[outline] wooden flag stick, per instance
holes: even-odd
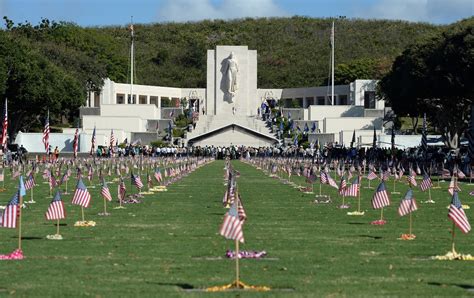
[[[103,198],[104,204],[104,215],[108,214],[107,213],[106,208],[106,200],[107,199]]]
[[[383,206],[381,209],[381,216],[380,220],[383,220],[383,208],[384,210]]]
[[[85,207],[81,206],[82,220],[83,221],[85,221],[84,216],[84,208]]]
[[[322,185],[320,181],[319,186],[319,196],[322,196]]]
[[[409,235],[411,238],[412,232],[412,212],[410,212],[409,217]]]
[[[56,224],[57,229],[56,230],[56,235],[59,235],[59,219],[58,217]]]
[[[361,209],[361,199],[360,188],[358,191],[358,210],[359,214],[361,212],[360,207]],[[359,185],[360,187],[360,184]]]
[[[428,188],[429,199],[430,203],[432,201],[431,192],[431,187]]]
[[[455,224],[453,221],[452,230],[452,253],[455,254],[456,254],[455,247]]]
[[[239,242],[236,238],[235,243],[235,250],[236,268],[236,277],[235,284],[238,289],[240,286],[240,279],[239,262]]]
[[[18,215],[19,219],[18,220],[18,249],[21,250],[22,246],[22,212],[23,198],[20,194],[19,197],[19,208]]]
[[[396,191],[396,182],[395,184],[396,180],[394,177],[393,182],[393,193],[397,192]]]
[[[31,198],[30,202],[34,202],[34,194],[33,193],[34,187],[32,187],[31,190]]]

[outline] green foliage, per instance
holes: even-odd
[[[136,64],[136,83],[140,84],[189,88],[206,87],[206,51],[218,45],[245,45],[258,51],[258,86],[262,88],[277,88],[321,85],[327,80],[331,19],[313,19],[305,17],[275,18],[245,19],[226,21],[221,20],[186,23],[168,23],[144,25],[135,24]],[[16,122],[11,128],[10,133],[42,128],[46,109],[51,110],[51,124],[65,117],[71,124],[78,115],[78,107],[85,103],[87,92],[100,89],[106,76],[117,82],[128,83],[130,35],[126,28],[113,26],[107,27],[82,28],[72,23],[51,21],[45,18],[36,26],[26,22],[17,24],[5,17],[5,30],[0,31],[0,50],[4,53],[0,57],[0,95],[16,102],[9,107]],[[394,21],[358,20],[338,20],[336,24],[336,47],[337,77],[340,82],[362,77],[377,78],[384,73],[388,64],[410,44],[440,31],[441,27],[425,24]],[[175,102],[162,98],[162,107],[176,106]]]
[[[168,146],[166,145],[168,144],[161,140],[158,140],[150,142],[150,145],[154,147],[160,147],[158,148],[164,147]]]
[[[411,46],[396,59],[390,72],[380,83],[380,93],[388,102],[399,116],[408,116],[415,120],[425,112],[433,125],[443,129],[439,132],[444,135],[448,146],[454,148],[458,147],[459,136],[467,128],[471,106],[474,96],[474,86],[471,81],[474,76],[474,18],[470,18],[448,27],[445,31],[428,40]],[[416,121],[414,121],[414,130],[416,127]]]
[[[180,128],[174,128],[172,129],[173,133],[173,137],[182,137],[180,138],[184,137],[184,130]]]
[[[161,100],[161,107],[171,107],[171,101],[170,99],[166,97],[162,97]]]
[[[186,114],[179,114],[174,120],[175,125],[180,128],[184,128],[188,126],[188,125],[192,123],[192,120],[188,119],[185,115]]]

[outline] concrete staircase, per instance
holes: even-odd
[[[234,124],[239,125],[248,129],[270,137],[275,138],[277,134],[271,133],[270,127],[267,127],[265,122],[253,116],[224,115],[200,115],[196,127],[192,132],[188,132],[186,138],[188,140],[207,133],[229,125]]]

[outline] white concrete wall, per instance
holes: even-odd
[[[338,133],[343,130],[347,130],[347,128],[357,129],[358,130],[373,129],[375,124],[376,129],[381,127],[382,121],[380,118],[372,118],[366,117],[368,118],[356,117],[345,117],[343,118],[326,118],[323,120],[323,124],[321,129],[323,133]]]
[[[373,140],[373,129],[371,130],[355,130],[356,140],[354,146],[359,146],[359,141],[362,139],[367,142],[368,141],[372,142]],[[338,140],[339,144],[343,144],[347,147],[349,147],[351,142],[354,130],[341,130],[339,134],[338,138],[335,139]],[[381,130],[376,130],[376,134],[377,136],[381,134]]]
[[[45,153],[45,149],[42,141],[43,133],[25,133],[19,132],[15,139],[15,143],[19,145],[23,145],[28,151],[34,153],[36,152]],[[50,133],[49,142],[52,147],[52,151],[57,145],[60,152],[73,152],[73,146],[74,134],[56,133]]]
[[[308,115],[308,120],[314,120],[321,121],[325,118],[350,117],[364,117],[363,107],[347,106],[311,106],[307,109],[309,110]]]
[[[159,109],[154,105],[144,105],[142,104],[138,105],[134,105],[133,108],[129,105],[115,104],[103,104],[101,108],[100,116],[105,117],[122,117],[120,116],[129,117],[135,117],[143,119],[159,119],[160,117]],[[91,116],[85,116],[84,118],[89,117]]]
[[[122,130],[130,132],[146,132],[146,125],[147,121],[137,117],[114,117],[110,116],[106,117],[100,116],[88,116],[83,118],[83,126],[85,131],[91,131],[95,127],[100,130],[110,131],[111,129],[118,130]]]

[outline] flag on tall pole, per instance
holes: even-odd
[[[95,151],[96,141],[96,128],[94,125],[94,128],[91,140],[91,146],[90,155],[93,155]]]
[[[392,126],[391,135],[391,145],[392,155],[394,155],[395,145],[395,131],[394,126]]]
[[[423,120],[422,129],[422,133],[421,146],[424,154],[426,154],[428,148],[427,139],[426,131],[427,129],[426,117],[426,113],[424,113]]]
[[[377,139],[375,126],[374,125],[373,136],[373,146],[371,147],[376,148]]]
[[[75,135],[74,134],[73,148],[73,152],[74,158],[77,158],[78,147],[79,137],[79,130],[80,129],[76,128]]]
[[[46,153],[47,154],[49,154],[49,136],[50,132],[49,119],[49,111],[48,109],[47,117],[45,123],[44,129],[43,130],[43,134],[42,141],[44,145]]]
[[[114,153],[114,147],[115,139],[113,129],[111,130],[110,141],[110,152],[113,153]]]
[[[8,112],[7,103],[7,99],[5,99],[4,113],[3,116],[2,128],[1,145],[4,149],[7,143],[8,127]]]
[[[470,123],[466,133],[465,134],[467,138],[469,143],[468,150],[469,156],[471,161],[474,160],[474,104],[471,104],[471,112]]]

